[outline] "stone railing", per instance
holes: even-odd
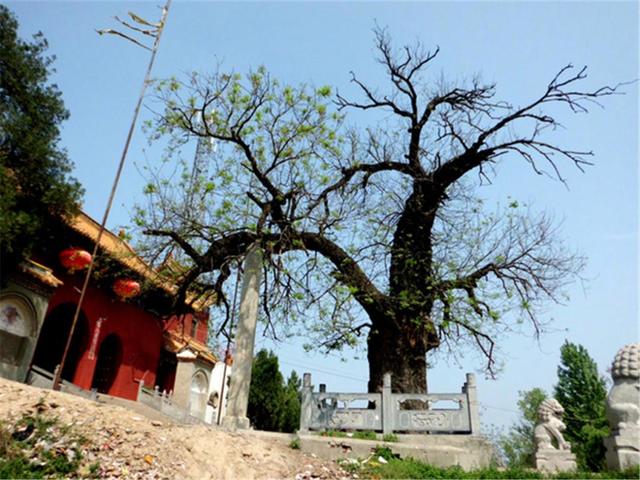
[[[140,380],[138,389],[137,400],[140,403],[150,407],[164,414],[181,423],[190,424],[195,424],[204,423],[203,419],[197,418],[191,415],[190,412],[174,404],[172,400],[172,394],[169,392],[160,392],[157,386],[153,388],[146,386],[142,380]]]
[[[310,373],[305,373],[303,379],[300,434],[304,434],[312,430],[372,430],[387,434],[395,431],[410,432],[461,433],[476,435],[480,433],[479,414],[476,392],[475,376],[468,372],[461,393],[429,394],[397,394],[391,392],[391,374],[384,374],[382,393],[340,393],[326,392],[326,386],[321,384],[319,392],[313,392]],[[348,408],[353,401],[367,404],[357,408]],[[447,408],[438,408],[438,403],[448,403]],[[416,409],[421,403],[422,409]]]
[[[145,386],[144,382],[140,379],[139,383],[136,401],[141,404],[151,408],[172,419],[178,422],[186,424],[195,424],[204,423],[203,419],[197,418],[191,415],[190,412],[174,404],[171,393],[159,391],[158,387]],[[108,395],[98,393],[96,389],[86,390],[71,383],[65,380],[61,380],[60,391],[83,397],[95,401],[123,406],[130,409],[136,409],[134,401]],[[29,373],[26,383],[36,387],[48,389],[52,388],[55,374],[36,366],[32,366]]]
[[[34,365],[30,369],[25,383],[39,388],[52,389],[55,375],[55,372],[50,372]],[[86,398],[95,401],[98,396],[96,389],[88,390],[82,389],[74,384],[63,379],[60,379],[60,392],[68,393]]]

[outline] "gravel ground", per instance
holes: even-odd
[[[58,418],[61,424],[70,425],[73,432],[85,436],[88,441],[80,447],[83,459],[79,472],[82,477],[117,478],[237,479],[267,479],[290,478],[298,480],[315,478],[330,479],[345,479],[350,477],[334,463],[307,456],[286,446],[286,441],[248,431],[233,433],[205,426],[183,426],[151,420],[125,408],[93,402],[76,396],[32,387],[0,378],[0,418],[7,422],[14,422],[25,414],[39,413],[44,416]],[[66,448],[63,444],[55,448]],[[95,473],[91,474],[90,465]]]

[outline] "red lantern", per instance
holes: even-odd
[[[88,267],[91,262],[92,258],[91,254],[88,252],[79,248],[70,248],[64,250],[59,253],[59,261],[64,267],[68,269],[69,273],[73,273],[77,270],[82,270]]]
[[[123,300],[137,296],[141,290],[140,284],[136,281],[132,279],[121,278],[115,281],[113,285],[113,291]]]

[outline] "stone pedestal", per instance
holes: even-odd
[[[419,434],[411,435],[397,434],[398,441],[388,443],[381,440],[363,440],[346,437],[339,438],[308,434],[299,436],[301,452],[310,455],[315,455],[325,460],[350,459],[363,459],[371,456],[371,452],[377,447],[384,446],[402,458],[413,458],[437,467],[446,468],[456,466],[466,470],[484,469],[490,466],[493,450],[491,443],[484,437],[477,435],[461,435],[447,434],[429,435]]]
[[[262,270],[262,251],[254,245],[249,251],[245,260],[238,328],[236,335],[236,352],[234,358],[233,371],[230,382],[226,413],[220,425],[231,430],[249,428],[250,424],[247,414],[248,399],[251,377],[259,300],[259,292]]]
[[[175,381],[174,382],[173,395],[172,399],[174,404],[188,411],[190,408],[191,384],[193,375],[195,371],[195,365],[196,355],[188,349],[181,352],[176,355],[177,361]]]
[[[539,449],[535,455],[535,466],[537,470],[550,473],[576,470],[577,468],[575,456],[570,450],[546,449]]]
[[[618,435],[611,436],[605,439],[604,443],[607,450],[606,455],[606,459],[608,468],[614,470],[625,470],[635,466],[640,465],[640,428],[622,430]]]

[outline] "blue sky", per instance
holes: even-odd
[[[288,83],[308,82],[333,85],[346,94],[355,92],[349,82],[351,70],[374,85],[384,80],[373,59],[372,27],[377,23],[387,27],[397,45],[420,39],[427,47],[439,45],[442,51],[434,68],[453,80],[480,73],[485,80],[498,82],[498,96],[518,105],[537,95],[559,69],[567,63],[589,67],[585,89],[638,78],[638,4],[634,2],[392,2],[258,2],[188,2],[174,0],[153,75],[159,77],[212,69],[218,61],[239,72],[264,64],[274,76]],[[550,305],[544,317],[554,319],[552,332],[544,336],[539,344],[528,335],[500,338],[505,367],[498,380],[487,380],[479,373],[479,392],[485,424],[509,424],[514,418],[518,391],[540,386],[549,390],[555,382],[560,345],[567,339],[586,346],[604,374],[618,347],[638,340],[638,84],[625,87],[626,95],[604,99],[605,108],[594,107],[588,115],[564,115],[560,117],[566,129],[557,134],[565,145],[595,151],[594,164],[583,174],[569,164],[562,166],[569,185],[537,176],[521,162],[503,162],[494,183],[480,193],[491,201],[506,203],[508,196],[533,204],[535,210],[547,210],[564,223],[562,231],[568,245],[588,256],[585,285],[575,285],[566,306]],[[62,143],[76,165],[75,174],[86,188],[84,210],[101,219],[148,58],[148,53],[116,38],[97,36],[95,29],[115,26],[113,15],[124,17],[129,9],[148,19],[158,18],[161,10],[155,2],[7,2],[18,18],[23,38],[41,29],[50,43],[50,53],[57,55],[55,80],[72,115],[62,131]],[[297,343],[276,346],[284,370],[312,371],[314,383],[328,383],[328,390],[364,391],[368,374],[365,361],[306,355]],[[108,225],[127,225],[133,204],[140,198],[143,182],[133,164],[144,160],[146,141],[138,129]],[[466,371],[477,371],[482,364],[471,354],[457,364],[441,357],[429,374],[430,389],[440,392],[459,390]],[[257,345],[273,346],[261,338]]]

